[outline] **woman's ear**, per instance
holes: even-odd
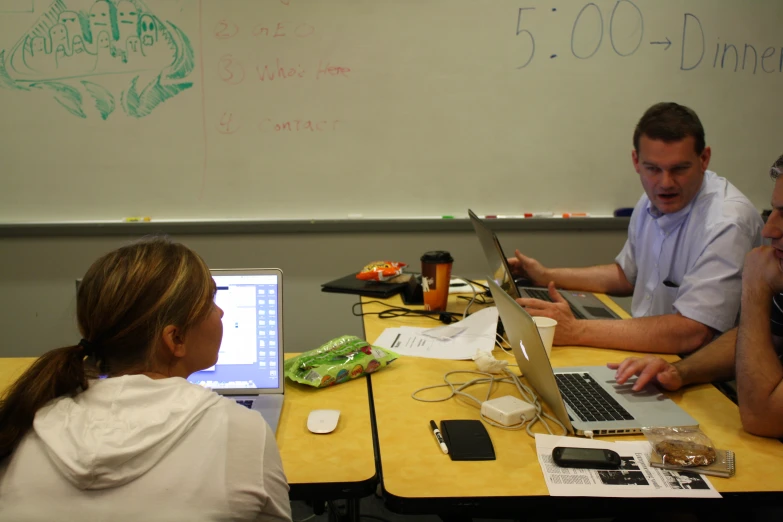
[[[163,330],[162,335],[162,339],[166,347],[172,355],[178,358],[184,357],[186,353],[186,349],[184,339],[179,328],[173,325],[168,325]]]

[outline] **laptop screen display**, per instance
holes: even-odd
[[[276,389],[280,387],[283,360],[281,343],[282,329],[281,317],[282,309],[280,291],[281,287],[279,274],[256,275],[221,273],[215,271],[213,275],[217,288],[215,302],[223,311],[223,337],[217,362],[214,366],[192,374],[187,378],[190,382],[214,389]]]

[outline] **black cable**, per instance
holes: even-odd
[[[484,288],[488,293],[489,290],[489,286],[469,279],[464,278],[460,278],[468,282],[480,287]]]
[[[482,293],[483,294],[477,294],[476,298],[474,302],[475,304],[479,304],[481,305],[494,303],[494,300],[490,298],[486,295]],[[473,300],[472,296],[466,296],[461,295],[457,296],[458,301],[459,300],[469,301]]]
[[[417,310],[401,307],[391,306],[381,301],[373,300],[374,301],[358,302],[352,306],[352,315],[359,317],[367,315],[376,315],[381,319],[385,319],[409,316],[420,316],[429,318],[436,321],[444,322],[444,318],[455,320],[459,320],[463,314],[454,312],[440,311]],[[387,309],[380,312],[361,312],[357,313],[356,307],[372,303],[376,303],[387,307]]]

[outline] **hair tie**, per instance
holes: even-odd
[[[81,346],[83,354],[88,357],[93,357],[96,353],[96,345],[93,343],[83,338],[82,338],[78,344],[78,346]]]

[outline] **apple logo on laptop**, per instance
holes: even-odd
[[[527,354],[526,350],[522,341],[520,340],[519,344],[525,359],[529,361],[529,358]]]

